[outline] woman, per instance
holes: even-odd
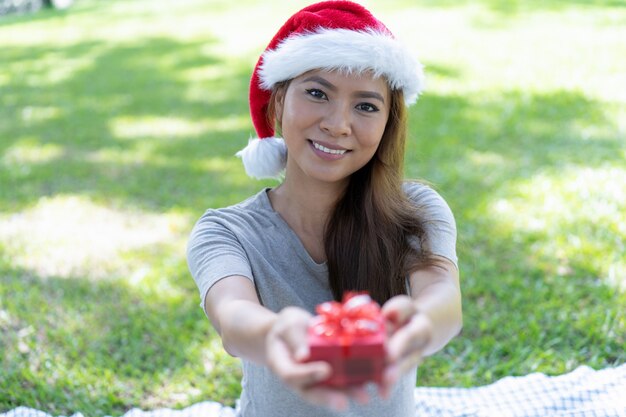
[[[188,247],[188,263],[202,296],[202,306],[230,354],[243,359],[243,376],[240,416],[403,416],[415,414],[413,391],[416,381],[416,367],[424,357],[439,351],[462,328],[461,299],[455,249],[456,231],[453,216],[443,199],[433,190],[421,184],[401,182],[406,126],[406,106],[415,102],[422,86],[422,69],[385,26],[360,5],[347,1],[330,1],[313,4],[292,16],[274,37],[254,69],[250,90],[251,115],[258,137],[239,153],[248,174],[258,178],[284,176],[282,183],[231,207],[207,211],[194,227]],[[382,384],[334,389],[317,384],[331,376],[331,367],[324,361],[307,362],[307,327],[316,305],[331,299],[340,300],[345,290],[367,290],[380,305],[387,324],[386,362]],[[273,136],[277,126],[284,139]]]

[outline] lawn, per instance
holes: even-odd
[[[200,0],[170,2],[78,0],[72,9],[0,18],[0,413],[18,406],[34,407],[56,415],[117,416],[132,408],[183,407],[207,399],[233,405],[239,394],[240,364],[226,354],[199,307],[199,295],[185,265],[185,243],[192,225],[206,208],[234,204],[273,182],[248,180],[235,154],[253,133],[247,107],[247,84],[256,58],[282,22],[307,2],[281,0],[273,2]],[[428,78],[427,92],[411,110],[411,140],[407,150],[406,176],[428,181],[447,199],[457,218],[465,321],[463,333],[419,369],[418,384],[425,386],[479,386],[506,376],[542,372],[559,375],[584,364],[598,369],[626,363],[626,42],[626,1],[474,1],[396,0],[367,4],[424,61]]]

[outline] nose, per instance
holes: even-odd
[[[351,119],[351,110],[349,105],[338,103],[337,105],[329,106],[320,123],[321,130],[333,137],[346,137],[351,135],[352,120]]]

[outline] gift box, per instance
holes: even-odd
[[[333,371],[331,377],[320,384],[329,386],[342,387],[352,385],[359,385],[369,381],[382,382],[382,375],[385,357],[385,344],[386,334],[384,320],[380,310],[380,306],[365,293],[347,293],[341,303],[334,301],[323,303],[316,307],[317,314],[308,329],[308,341],[310,352],[309,361],[327,361],[331,366]]]

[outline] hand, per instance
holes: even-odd
[[[314,385],[328,378],[332,371],[331,366],[325,361],[309,362],[304,362],[310,354],[307,342],[307,330],[309,322],[312,316],[305,310],[295,307],[287,307],[281,311],[268,333],[266,340],[267,365],[285,384],[297,393],[304,399],[312,404],[326,406],[340,411],[348,408],[350,398],[360,403],[367,403],[369,397],[364,387],[353,387],[345,389],[318,386]]]
[[[432,337],[432,324],[428,316],[419,312],[414,302],[409,296],[401,295],[389,299],[382,308],[382,313],[386,320],[388,337],[387,348],[387,362],[383,376],[383,381],[379,389],[381,396],[387,398],[392,387],[402,375],[422,362],[424,349],[429,343]]]

